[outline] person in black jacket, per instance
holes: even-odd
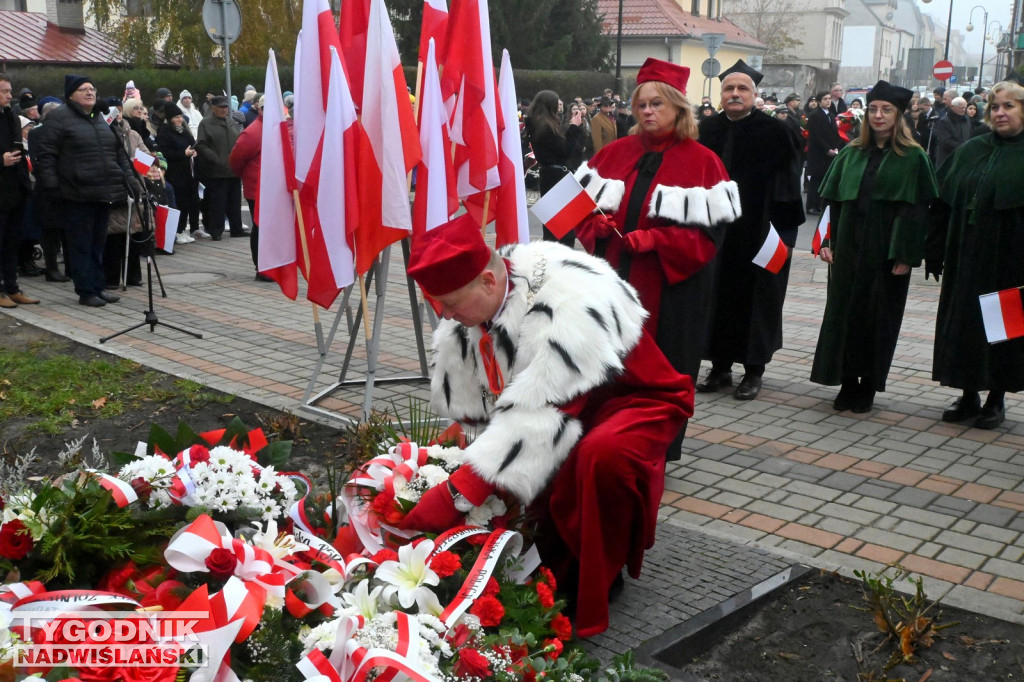
[[[576,108],[567,127],[563,133],[557,112],[557,107],[560,100],[555,92],[547,90],[536,93],[528,113],[525,126],[535,156],[540,167],[540,191],[543,196],[569,172],[567,167],[574,150],[583,146],[582,113]],[[572,248],[575,241],[575,233],[571,231],[558,241]],[[543,239],[552,241],[557,239],[545,226],[543,230]]]
[[[818,194],[818,188],[832,161],[844,145],[837,128],[836,122],[830,113],[831,93],[823,92],[818,95],[819,107],[810,114],[807,119],[808,133],[806,164],[808,178],[806,210],[808,214],[819,215],[822,210],[821,200]]]
[[[116,136],[97,109],[96,89],[91,79],[81,75],[66,75],[65,80],[65,105],[49,114],[46,120],[47,133],[31,151],[37,186],[43,191],[59,190],[69,245],[74,285],[80,304],[95,307],[118,301],[119,297],[105,291],[105,277],[102,263],[111,204],[126,202],[129,189],[138,197],[141,193],[141,187],[133,175],[131,163]]]
[[[17,252],[25,208],[30,191],[28,170],[22,145],[22,132],[18,117],[9,106],[12,98],[12,83],[6,76],[0,75],[0,153],[2,157],[0,168],[0,280],[0,308],[13,308],[20,304],[38,304],[38,300],[32,299],[19,290],[17,280]]]
[[[195,147],[196,142],[180,108],[173,104],[168,104],[165,108],[166,119],[157,132],[157,144],[167,162],[166,181],[172,186],[180,215],[177,227],[177,243],[187,243],[195,240],[186,232],[186,227],[191,223],[191,232],[200,231],[198,186],[194,171],[194,160],[197,154]]]
[[[211,101],[211,111],[200,124],[198,137],[194,148],[197,153],[195,161],[199,179],[205,186],[203,220],[206,230],[214,241],[220,241],[227,219],[232,237],[250,236],[250,232],[243,227],[241,216],[241,181],[231,170],[229,159],[230,153],[243,128],[230,117],[230,99],[225,96],[216,96]]]

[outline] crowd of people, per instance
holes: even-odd
[[[253,211],[259,175],[262,96],[248,85],[240,105],[234,97],[209,93],[199,107],[188,90],[181,90],[176,101],[170,89],[158,87],[148,108],[140,90],[129,80],[121,96],[100,97],[92,80],[85,75],[67,75],[63,96],[37,97],[30,87],[21,88],[15,100],[12,81],[0,75],[0,147],[4,152],[3,181],[0,191],[0,309],[39,303],[21,289],[19,279],[39,277],[54,283],[72,282],[80,304],[96,308],[120,300],[112,291],[122,285],[142,286],[141,262],[153,234],[155,207],[159,204],[180,210],[174,243],[189,244],[201,239],[220,240],[226,228],[232,237],[249,237],[254,268],[257,262],[258,226],[247,229],[242,221],[241,204],[243,193]],[[157,159],[144,173],[134,161],[139,150]],[[44,268],[36,266],[37,250],[42,252]],[[271,281],[257,272],[256,280]]]

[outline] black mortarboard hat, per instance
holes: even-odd
[[[763,78],[763,74],[755,70],[745,63],[743,59],[738,59],[734,65],[719,74],[719,79],[722,80],[727,76],[733,73],[741,73],[745,74],[751,78],[755,86],[758,85]]]
[[[906,110],[914,93],[909,89],[893,85],[884,80],[879,80],[871,89],[868,93],[866,99],[868,103],[879,100],[891,103],[901,111]]]

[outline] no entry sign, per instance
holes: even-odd
[[[933,76],[940,81],[946,81],[953,75],[953,63],[947,60],[940,60],[933,66]]]

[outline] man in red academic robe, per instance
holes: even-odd
[[[466,450],[466,463],[450,477],[449,484],[429,490],[406,518],[405,527],[438,532],[455,525],[471,507],[482,503],[496,487],[512,494],[542,517],[537,540],[544,562],[559,574],[575,599],[577,635],[586,638],[607,629],[609,591],[625,567],[638,578],[645,549],[653,545],[659,503],[663,489],[666,450],[693,411],[693,390],[690,378],[675,372],[642,327],[646,314],[633,288],[621,280],[606,262],[552,242],[509,245],[497,253],[486,246],[476,223],[464,216],[415,238],[408,273],[440,304],[443,317],[435,333],[431,389],[434,409],[461,422],[485,426]]]

